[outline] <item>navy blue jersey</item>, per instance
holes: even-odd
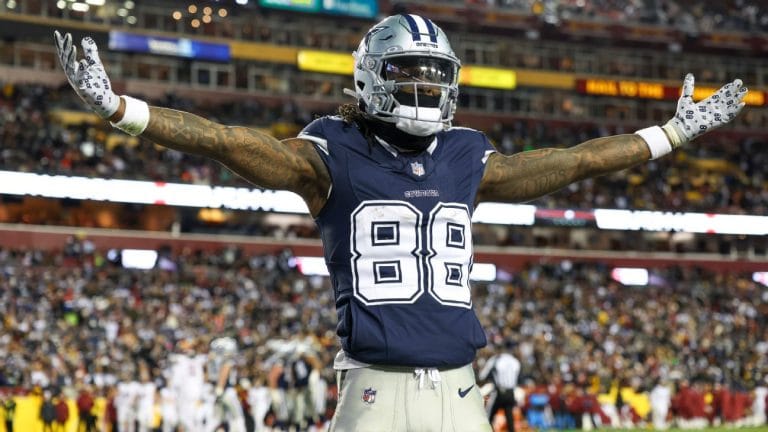
[[[470,296],[469,276],[472,260],[471,218],[477,190],[483,174],[486,160],[493,148],[484,135],[472,129],[456,128],[436,134],[436,140],[428,150],[416,155],[398,152],[385,143],[369,144],[357,128],[338,117],[324,117],[311,122],[298,137],[313,141],[331,176],[332,186],[328,200],[316,220],[321,233],[325,257],[335,294],[338,322],[337,332],[346,353],[355,360],[371,364],[425,367],[451,367],[468,364],[474,359],[476,350],[486,344],[485,335],[473,311]]]

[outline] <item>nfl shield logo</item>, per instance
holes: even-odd
[[[368,404],[374,404],[377,391],[372,388],[368,388],[363,390],[362,401]]]
[[[417,176],[422,176],[425,174],[425,170],[423,165],[419,162],[411,162],[410,164],[413,174]]]

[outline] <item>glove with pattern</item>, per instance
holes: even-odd
[[[117,111],[120,103],[120,97],[113,92],[111,84],[100,59],[95,41],[89,37],[84,38],[81,43],[85,58],[77,61],[77,49],[73,46],[72,37],[68,32],[63,38],[59,32],[55,31],[55,42],[58,56],[68,81],[80,98],[94,111],[103,118],[109,118]]]
[[[745,104],[743,100],[748,90],[743,85],[742,81],[738,79],[721,87],[716,93],[697,103],[693,101],[694,85],[694,76],[689,73],[685,78],[680,99],[679,99],[675,116],[662,127],[667,136],[673,149],[678,147],[709,131],[719,127],[731,121],[741,111]]]

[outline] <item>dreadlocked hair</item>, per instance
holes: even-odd
[[[349,103],[341,105],[337,108],[338,115],[346,122],[350,124],[357,124],[359,121],[364,120],[364,114],[356,103]]]
[[[339,106],[337,110],[340,117],[348,124],[356,126],[367,141],[369,149],[369,153],[372,151],[374,143],[374,135],[371,128],[369,126],[369,121],[364,113],[356,103],[348,103]]]

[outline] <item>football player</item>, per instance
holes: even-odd
[[[209,381],[214,385],[215,402],[213,412],[213,416],[209,431],[216,431],[221,424],[226,423],[230,432],[245,432],[245,421],[241,404],[234,386],[237,380],[235,368],[235,360],[238,350],[236,341],[230,337],[220,337],[211,341],[208,357],[207,373]]]
[[[137,383],[136,404],[136,408],[137,432],[147,432],[152,429],[155,417],[155,394],[157,390],[155,383],[151,381],[149,373],[144,365],[142,365],[140,375],[140,382]]]
[[[169,355],[168,373],[168,387],[173,392],[176,405],[176,413],[175,418],[184,431],[202,430],[202,423],[198,413],[203,396],[203,390],[205,381],[204,368],[207,357],[203,354],[197,353],[194,348],[195,341],[191,339],[185,339],[178,342],[178,352]]]
[[[117,423],[120,431],[133,432],[136,430],[136,426],[138,407],[138,401],[141,391],[141,385],[138,380],[128,378],[128,374],[124,374],[122,378],[118,383],[116,387],[116,395],[114,401],[115,407],[117,414]]]
[[[384,18],[364,35],[354,55],[353,95],[357,102],[340,107],[340,115],[320,118],[307,125],[296,138],[281,141],[254,129],[222,125],[186,112],[148,105],[140,99],[115,95],[92,38],[82,39],[83,58],[78,57],[71,35],[54,34],[58,55],[71,86],[89,107],[123,131],[173,149],[215,159],[259,187],[293,191],[304,199],[321,232],[326,262],[334,285],[341,348],[335,361],[340,397],[331,429],[335,431],[378,430],[491,430],[471,365],[477,351],[487,340],[472,307],[469,275],[472,262],[471,218],[476,205],[484,201],[516,203],[532,200],[580,180],[622,170],[665,155],[702,134],[731,121],[744,106],[742,100],[747,91],[739,79],[727,84],[703,102],[693,102],[694,77],[686,75],[675,115],[668,122],[632,133],[594,139],[566,149],[545,148],[512,155],[499,155],[483,133],[467,128],[451,127],[458,96],[459,62],[445,33],[432,21],[419,15],[400,14]]]

